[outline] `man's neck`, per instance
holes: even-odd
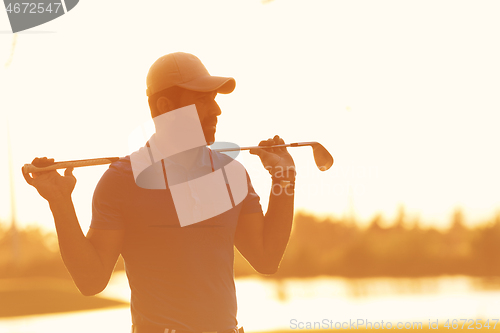
[[[201,159],[203,155],[202,156],[203,149],[207,149],[206,147],[202,146],[203,147],[198,147],[179,153],[169,157],[168,159],[177,164],[181,165],[185,168],[187,169],[191,169],[194,165],[197,160]]]

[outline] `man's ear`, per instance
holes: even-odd
[[[174,104],[171,100],[166,97],[163,96],[159,98],[158,99],[156,103],[156,107],[159,114],[163,114],[167,112],[175,109],[175,105]]]

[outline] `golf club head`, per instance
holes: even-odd
[[[315,162],[317,166],[320,171],[325,171],[327,170],[333,165],[334,161],[332,155],[328,152],[326,148],[321,145],[320,143],[314,142],[311,146],[313,149],[313,154]]]

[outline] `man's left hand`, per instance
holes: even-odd
[[[255,148],[250,150],[250,153],[259,156],[263,165],[270,173],[272,177],[276,179],[291,180],[295,180],[295,165],[292,157],[284,146],[280,148],[271,148],[265,149]],[[275,137],[259,143],[259,146],[269,146],[285,144],[284,140],[277,135]]]

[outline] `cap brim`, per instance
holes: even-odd
[[[203,92],[217,91],[219,93],[224,94],[228,94],[232,92],[235,88],[235,80],[232,78],[213,76],[202,76],[188,82],[176,85],[182,88],[194,91]]]

